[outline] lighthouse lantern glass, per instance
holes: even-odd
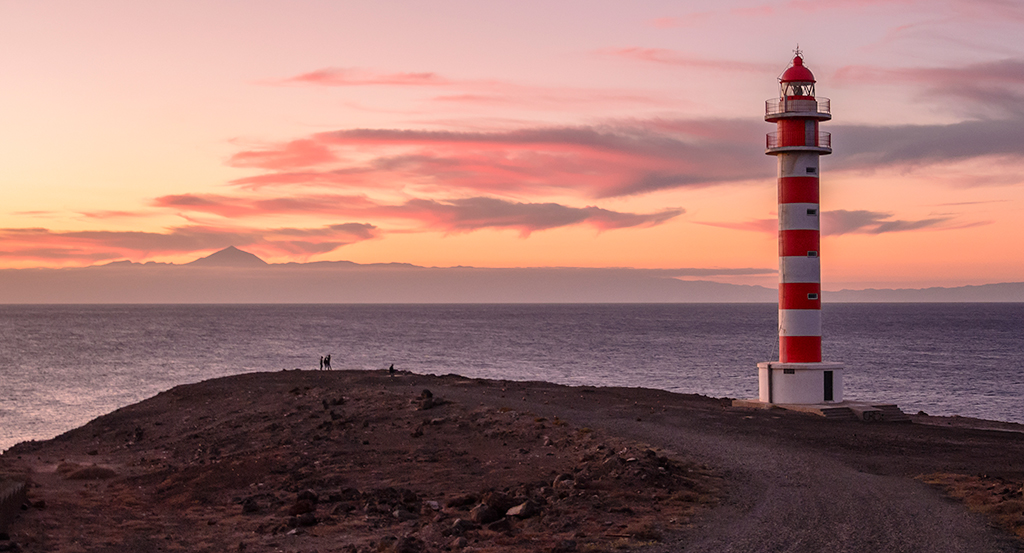
[[[814,97],[814,83],[805,81],[797,81],[793,82],[786,82],[782,83],[782,97]]]

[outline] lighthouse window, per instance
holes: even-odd
[[[814,293],[810,293],[807,295],[807,299],[810,300],[818,300],[818,294]]]
[[[817,209],[807,209],[807,215],[812,216],[818,215],[817,214]]]
[[[807,257],[816,257],[818,256],[818,252],[816,251],[808,251],[807,253]]]
[[[812,167],[807,167],[806,170],[807,173],[814,173],[816,172],[816,168]]]
[[[783,369],[783,374],[795,374],[795,369]]]

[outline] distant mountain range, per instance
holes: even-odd
[[[462,267],[432,268],[403,264],[359,264],[345,261],[302,263],[269,264],[253,254],[231,247],[187,264],[116,262],[101,266],[57,269],[0,269],[0,303],[430,303],[733,303],[737,302],[776,303],[777,291],[773,288],[718,283],[705,280],[680,280],[701,275],[702,270],[684,269],[568,268],[484,268]],[[1024,302],[1024,282],[950,288],[883,290],[846,290],[824,293],[824,300],[835,302]],[[748,270],[744,275],[768,271]]]

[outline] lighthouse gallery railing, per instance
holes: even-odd
[[[805,143],[805,138],[802,134],[796,135],[791,135],[788,140],[783,141],[783,135],[778,132],[771,132],[766,134],[766,148],[771,149],[790,146],[807,146],[831,149],[831,134],[828,132],[817,132],[817,142],[813,144],[809,144]]]
[[[771,116],[786,113],[819,113],[830,114],[830,101],[828,98],[800,99],[772,98],[766,101],[766,116]]]

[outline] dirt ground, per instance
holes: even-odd
[[[21,443],[0,456],[0,476],[29,482],[29,504],[0,539],[0,551],[111,552],[133,551],[360,552],[506,551],[721,550],[763,550],[814,551],[826,542],[808,540],[794,522],[792,536],[775,538],[759,527],[774,515],[788,525],[790,505],[776,508],[764,498],[799,490],[789,502],[820,510],[825,525],[846,514],[829,514],[830,505],[815,507],[815,497],[877,486],[884,493],[906,485],[915,505],[894,502],[879,516],[887,520],[908,511],[889,536],[878,537],[871,518],[842,538],[847,550],[927,550],[928,542],[961,544],[942,550],[1017,551],[1024,536],[1024,433],[1019,425],[917,415],[913,425],[830,421],[809,415],[733,408],[727,400],[640,389],[604,389],[376,372],[284,371],[234,376],[176,388],[97,419],[51,441]],[[805,481],[796,486],[763,460],[769,452],[804,458]],[[919,516],[914,509],[952,513],[919,530],[925,537],[904,536]],[[821,490],[814,480],[841,478],[850,480],[834,490]],[[775,548],[773,539],[805,543],[799,547]],[[923,548],[883,546],[904,539]],[[952,528],[955,540],[934,534]]]

